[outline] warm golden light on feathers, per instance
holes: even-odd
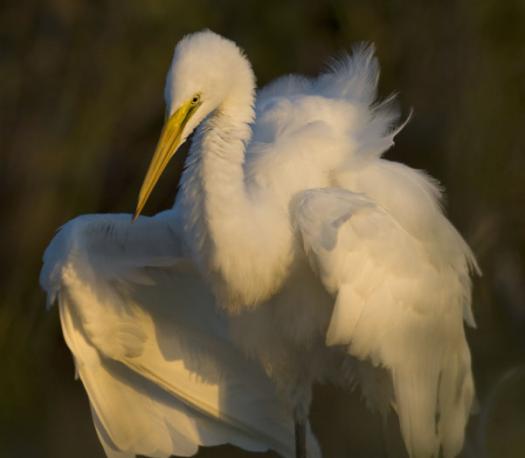
[[[475,258],[464,240],[441,211],[439,185],[425,173],[381,157],[394,143],[399,117],[392,97],[381,103],[377,99],[378,63],[372,46],[361,46],[317,78],[286,76],[255,93],[255,76],[243,52],[232,42],[207,30],[186,37],[177,45],[165,87],[168,117],[140,192],[133,226],[126,215],[89,215],[72,220],[61,229],[47,249],[40,279],[51,303],[58,299],[63,332],[90,400],[97,433],[109,457],[192,455],[202,446],[228,442],[251,451],[273,450],[285,457],[295,456],[293,416],[300,458],[318,458],[322,454],[308,424],[313,383],[330,381],[342,386],[360,385],[369,405],[381,413],[396,412],[407,451],[412,458],[455,457],[461,451],[474,394],[469,348],[465,338],[464,321],[472,325],[470,269],[477,269]],[[195,131],[174,208],[149,218],[138,217],[169,159],[191,133]],[[357,419],[348,412],[348,428]]]

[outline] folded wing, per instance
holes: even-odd
[[[132,226],[129,215],[94,215],[77,218],[62,227],[46,251],[40,280],[51,302],[58,300],[64,337],[74,356],[77,372],[87,390],[97,432],[108,456],[118,458],[132,457],[138,454],[155,457],[192,456],[199,447],[228,443],[253,451],[274,450],[284,456],[293,456],[293,431],[289,415],[276,397],[273,386],[255,363],[246,359],[230,341],[226,318],[215,309],[213,298],[190,261],[184,259],[173,213],[168,212],[152,218],[140,218]],[[318,456],[320,450],[311,435],[309,439],[313,456]]]
[[[327,345],[343,345],[351,355],[389,369],[393,386],[393,402],[399,416],[402,432],[410,457],[436,457],[441,447],[446,458],[457,455],[462,447],[464,432],[474,394],[469,351],[465,338],[463,324],[463,310],[470,309],[470,285],[463,278],[468,275],[468,262],[466,258],[460,264],[434,259],[435,247],[430,249],[426,242],[412,235],[387,212],[366,196],[338,188],[308,190],[298,195],[294,207],[294,217],[312,266],[329,292],[335,295],[335,306],[327,334]]]

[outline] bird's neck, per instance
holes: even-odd
[[[246,145],[250,140],[252,132],[250,124],[254,117],[254,112],[252,107],[253,99],[247,98],[246,105],[236,105],[225,103],[211,115],[199,131],[193,148],[200,157],[198,167],[206,214],[210,224],[210,230],[220,232],[219,228],[226,224],[241,212],[249,211],[248,198],[244,177],[244,162]]]
[[[276,271],[282,272],[285,261],[275,247],[267,247],[263,241],[274,239],[278,224],[271,220],[271,205],[250,195],[245,182],[244,169],[245,150],[252,133],[250,124],[254,118],[253,95],[240,103],[233,104],[225,103],[206,120],[195,135],[182,181],[182,195],[185,218],[185,232],[194,255],[200,261],[203,272],[212,272],[211,280],[220,302],[231,311],[255,304],[268,297],[276,289],[281,277]]]

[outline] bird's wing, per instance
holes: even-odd
[[[93,215],[78,218],[63,226],[45,252],[41,283],[51,301],[58,300],[64,337],[74,356],[77,372],[88,393],[97,432],[108,456],[118,458],[130,457],[138,454],[155,457],[192,456],[200,445],[233,444],[251,451],[273,449],[285,457],[293,453],[293,429],[287,413],[275,395],[274,388],[256,364],[246,359],[230,341],[226,319],[214,306],[213,298],[190,261],[181,257],[181,246],[170,211],[153,218],[141,218],[131,225],[129,215]],[[309,436],[313,456],[319,456],[319,450],[314,438]]]
[[[389,213],[368,197],[339,188],[306,190],[298,195],[293,205],[293,218],[312,266],[329,292],[335,296],[335,304],[326,338],[327,345],[343,345],[351,355],[389,369],[392,378],[394,399],[404,439],[411,457],[436,457],[441,445],[446,457],[455,456],[461,449],[466,421],[469,415],[474,392],[470,363],[470,354],[465,338],[463,324],[464,302],[470,300],[467,259],[463,258],[463,273],[455,265],[437,262],[426,243],[410,233]]]

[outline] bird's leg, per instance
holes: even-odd
[[[300,419],[296,415],[295,422],[295,458],[307,458],[306,447],[306,421],[304,418]]]
[[[307,426],[310,407],[312,396],[312,387],[311,382],[307,382],[307,377],[303,376],[301,382],[294,385],[292,396],[293,413],[294,419],[295,447],[295,458],[307,458]]]
[[[388,422],[388,418],[387,414],[383,414],[382,418],[381,419],[381,439],[382,457],[384,458],[388,458],[389,456],[389,441]]]
[[[294,420],[295,442],[295,458],[307,458],[306,430],[308,419],[308,414],[311,396],[311,389],[306,389],[307,396],[296,404],[294,411]]]

